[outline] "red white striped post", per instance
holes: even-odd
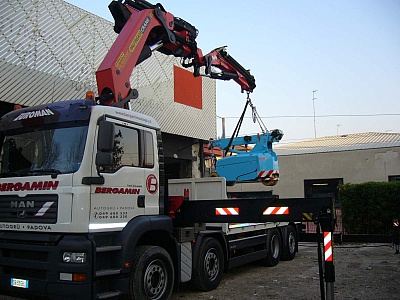
[[[333,260],[332,240],[332,233],[330,232],[324,232],[324,247],[325,261],[328,262],[332,262]]]
[[[332,202],[332,207],[322,209],[319,214],[317,220],[318,223],[317,232],[319,236],[322,230],[322,234],[324,246],[324,259],[325,261],[324,276],[320,278],[321,297],[324,293],[323,282],[323,277],[325,278],[326,288],[326,300],[334,300],[334,292],[335,272],[333,254],[333,242],[334,220],[334,213],[333,215],[334,207]],[[318,243],[318,250],[320,274],[322,274],[322,255],[320,247],[320,237]]]
[[[327,300],[333,300],[334,298],[334,291],[335,273],[334,266],[333,253],[333,249],[332,232],[323,232],[324,240],[324,246],[325,268],[325,272],[326,292]]]

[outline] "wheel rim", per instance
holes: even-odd
[[[216,253],[216,248],[212,248],[207,251],[207,252],[205,256],[204,264],[204,268],[206,273],[209,280],[212,281],[218,276],[219,272],[219,261],[218,257]]]
[[[167,272],[165,264],[160,260],[153,260],[148,266],[145,272],[144,281],[144,287],[146,295],[151,299],[160,299],[164,293],[166,289],[167,283]]]
[[[290,253],[294,253],[296,248],[296,241],[295,236],[293,232],[290,232],[288,237],[288,241],[289,251]]]
[[[271,252],[273,257],[276,258],[279,256],[280,249],[279,246],[279,238],[275,235],[273,235],[271,241]]]

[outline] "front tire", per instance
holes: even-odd
[[[138,300],[146,299],[157,300],[169,299],[173,290],[174,282],[174,270],[172,261],[170,256],[166,250],[157,246],[138,246],[133,259],[133,267],[131,271],[130,280],[129,299]]]
[[[220,243],[214,238],[209,237],[204,239],[201,244],[199,251],[199,255],[197,259],[197,268],[193,273],[192,282],[195,288],[202,291],[210,291],[216,289],[219,285],[221,281],[223,276],[224,264],[224,257],[222,248]]]

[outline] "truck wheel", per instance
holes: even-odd
[[[281,237],[279,230],[277,228],[273,228],[268,230],[267,237],[267,248],[268,252],[267,256],[263,259],[261,261],[262,265],[269,266],[267,267],[272,267],[276,266],[279,262],[281,257],[282,244]]]
[[[141,300],[144,299],[150,299],[154,300],[169,299],[173,289],[174,281],[174,270],[172,261],[167,251],[161,247],[155,246],[138,246],[136,250],[133,260],[130,278],[129,299]]]
[[[199,253],[197,260],[197,269],[193,272],[192,283],[196,289],[203,291],[210,291],[216,289],[222,280],[224,267],[224,260],[223,251],[221,246],[219,242],[214,238],[205,238],[200,246]]]
[[[282,256],[282,260],[292,260],[295,258],[298,240],[297,239],[296,231],[294,227],[288,224],[285,236],[286,245],[283,247]]]

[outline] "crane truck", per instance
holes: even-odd
[[[195,288],[206,291],[215,289],[221,281],[224,270],[253,261],[271,266],[277,265],[280,259],[293,259],[297,250],[297,234],[295,221],[301,221],[302,211],[317,213],[321,201],[312,206],[309,201],[268,197],[262,199],[244,198],[229,199],[226,192],[226,179],[222,177],[175,179],[166,181],[164,175],[163,145],[160,126],[154,118],[127,109],[131,100],[137,98],[137,91],[130,86],[129,77],[134,67],[151,56],[152,50],[183,58],[183,66],[192,68],[195,76],[201,75],[224,80],[234,79],[244,91],[251,92],[255,87],[255,78],[220,47],[204,56],[196,44],[197,29],[186,21],[175,17],[159,4],[155,5],[140,0],[112,1],[110,8],[115,20],[115,30],[119,35],[97,71],[98,95],[95,99],[69,100],[15,110],[3,116],[0,122],[1,148],[0,200],[0,293],[24,297],[35,296],[53,299],[115,299],[119,297],[130,299],[168,299],[179,283],[190,281]]]

